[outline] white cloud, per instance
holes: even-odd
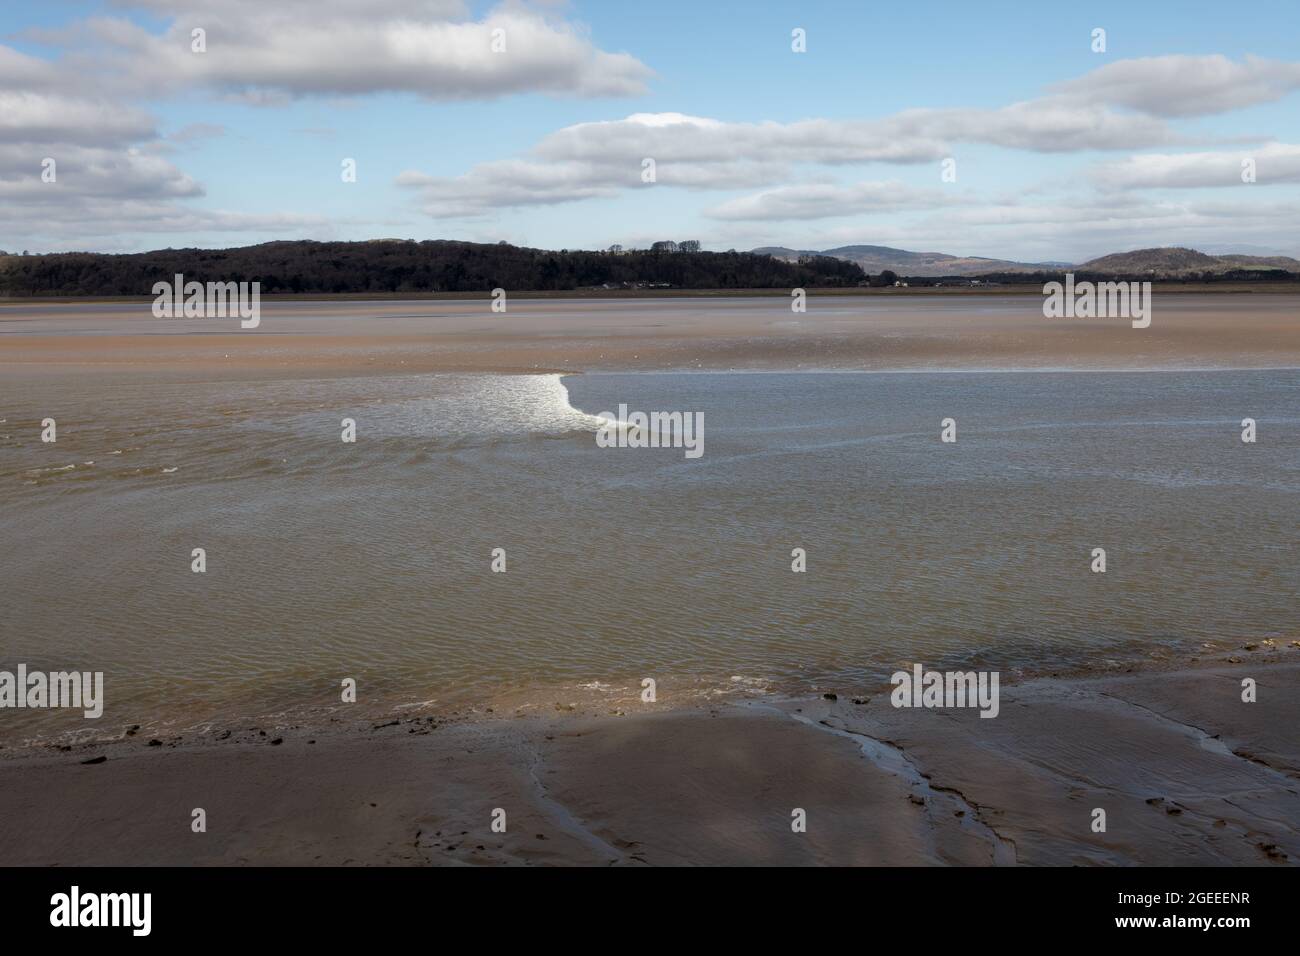
[[[790,185],[729,200],[703,212],[707,217],[724,220],[786,220],[819,219],[928,208],[957,203],[961,200],[941,188],[920,189],[895,181],[877,181],[846,185],[815,183]]]
[[[45,248],[84,245],[84,237],[113,237],[124,232],[159,232],[183,224],[187,230],[203,222],[241,221],[189,209],[177,201],[203,196],[202,186],[161,155],[169,148],[158,136],[153,118],[145,112],[94,92],[94,84],[81,76],[70,80],[65,71],[0,45],[0,245]],[[199,124],[188,132],[211,132],[215,127]]]
[[[84,98],[61,93],[26,89],[5,89],[0,82],[0,141],[7,143],[24,143],[118,145],[154,137],[154,125],[151,117],[140,111],[109,101]]]
[[[1122,161],[1097,165],[1091,172],[1092,178],[1101,188],[1127,190],[1141,188],[1246,187],[1242,179],[1244,160],[1254,160],[1256,184],[1300,184],[1300,145],[1273,143],[1255,149],[1230,152],[1208,152],[1177,154],[1145,154],[1132,156]]]
[[[407,92],[433,100],[485,99],[518,93],[588,96],[623,96],[641,94],[652,71],[631,54],[600,51],[579,25],[519,4],[504,4],[477,20],[467,18],[462,3],[386,0],[376,3],[351,0],[217,0],[179,0],[175,3],[122,3],[127,7],[146,6],[173,18],[160,35],[121,18],[95,18],[74,29],[45,35],[64,44],[95,45],[89,63],[123,90],[136,93],[199,87],[237,96],[254,103],[274,103],[292,97]],[[206,30],[206,53],[192,52],[190,35],[195,28]],[[493,51],[494,30],[504,36],[504,52]]]
[[[343,223],[325,216],[282,213],[247,213],[238,211],[197,209],[171,202],[115,197],[84,197],[74,204],[54,199],[17,205],[0,202],[0,247],[10,251],[23,248],[46,251],[156,248],[164,242],[156,237],[151,242],[143,237],[226,235],[245,240],[251,233],[273,238],[331,238]]]
[[[582,163],[563,163],[541,164],[519,160],[502,160],[479,165],[466,175],[458,177],[434,177],[415,171],[405,171],[395,179],[398,185],[420,190],[422,207],[431,217],[470,218],[505,207],[547,205],[612,195],[617,191],[608,181],[602,182],[591,165]]]
[[[808,120],[791,123],[735,123],[677,113],[637,113],[620,120],[580,123],[560,130],[544,138],[533,151],[540,158],[550,160],[580,160],[598,164],[640,162],[643,157],[653,157],[659,163],[696,164],[762,160],[771,163],[811,162],[834,163],[878,161],[917,163],[945,156],[945,145],[929,131],[905,129],[896,124],[867,121]]]
[[[164,202],[203,195],[201,186],[161,156],[153,119],[148,114],[110,99],[80,92],[46,63],[0,45],[0,219],[5,225],[5,235],[28,237],[63,227],[80,230],[105,210],[134,204]]]
[[[1050,99],[1015,104],[998,110],[911,110],[880,120],[806,120],[789,123],[736,123],[676,113],[638,113],[619,120],[588,122],[565,127],[543,138],[526,158],[482,163],[458,177],[431,177],[409,170],[398,179],[400,185],[421,188],[426,211],[438,217],[470,217],[505,207],[556,204],[644,188],[641,175],[645,158],[656,161],[656,186],[701,189],[747,189],[786,183],[797,164],[842,165],[881,162],[899,164],[936,163],[953,153],[957,142],[983,143],[1046,152],[1124,148],[1173,142],[1177,139],[1163,125],[1144,118],[1120,116],[1101,108],[1074,108]],[[743,215],[744,204],[722,208],[722,215]],[[767,205],[781,200],[774,194]]]
[[[1208,115],[1275,101],[1300,87],[1300,64],[1247,56],[1239,64],[1220,54],[1202,56],[1176,55],[1121,60],[1101,67],[1077,79],[1058,84],[1054,90],[1074,99],[1127,107],[1149,115],[1171,118]]]
[[[995,110],[916,110],[900,114],[895,121],[902,136],[915,129],[918,135],[939,136],[957,142],[979,143],[1044,153],[1063,153],[1097,150],[1131,149],[1170,144],[1180,141],[1180,137],[1163,124],[1145,117],[1117,113],[1099,104],[1084,104],[1053,96],[1015,103]]]
[[[676,113],[634,114],[622,120],[582,123],[562,129],[544,138],[533,150],[540,158],[600,162],[649,156],[665,162],[708,163],[758,157],[770,162],[838,164],[874,162],[919,163],[938,160],[950,154],[955,142],[983,143],[1044,152],[1129,148],[1169,143],[1176,138],[1165,126],[1143,118],[1119,115],[1098,107],[1083,108],[1059,99],[1042,99],[1013,104],[999,109],[918,109],[905,111],[880,120],[806,120],[789,123],[734,123]]]
[[[136,149],[118,150],[79,146],[56,146],[34,151],[29,146],[7,144],[0,147],[0,199],[7,203],[32,202],[43,205],[58,201],[73,207],[75,199],[87,197],[110,198],[183,198],[203,195],[202,187],[166,160]],[[54,160],[55,177],[53,182],[42,181],[43,161],[47,158]]]

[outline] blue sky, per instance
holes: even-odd
[[[1212,3],[921,3],[881,8],[862,3],[459,3],[454,0],[280,0],[123,0],[117,3],[51,3],[0,7],[0,133],[0,249],[133,251],[164,246],[231,246],[274,239],[459,238],[577,249],[695,237],[717,250],[779,244],[811,249],[858,243],[1030,260],[1072,260],[1143,246],[1185,244],[1208,251],[1300,254],[1300,12],[1295,2],[1256,2],[1240,17]],[[658,163],[657,183],[640,182],[642,152]],[[205,53],[188,49],[193,26],[207,29]],[[1245,158],[1257,162],[1256,182],[1243,183],[1237,170]],[[505,51],[487,51],[492,26],[504,28]],[[807,52],[791,52],[791,30],[806,30]],[[356,183],[339,177],[343,158],[356,159]],[[956,182],[941,180],[941,161],[955,159]],[[1090,49],[1096,27],[1106,29],[1106,52]],[[57,161],[57,180],[40,181],[46,158]]]

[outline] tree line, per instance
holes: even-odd
[[[857,264],[829,257],[806,257],[795,264],[746,252],[701,252],[694,242],[678,244],[676,251],[633,250],[621,251],[543,250],[510,245],[438,240],[418,241],[384,240],[356,242],[281,241],[223,250],[169,249],[133,254],[66,253],[0,257],[0,296],[117,296],[150,295],[155,281],[171,282],[176,274],[198,282],[260,282],[262,293],[393,293],[521,291],[558,291],[600,287],[706,289],[849,287],[865,283],[868,277]]]

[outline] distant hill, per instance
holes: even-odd
[[[890,247],[869,245],[849,245],[821,251],[799,250],[777,246],[761,247],[752,251],[791,262],[807,256],[830,256],[855,263],[870,275],[889,269],[901,276],[920,277],[1037,274],[1074,270],[1081,273],[1172,277],[1279,270],[1300,274],[1300,260],[1285,256],[1226,255],[1211,256],[1189,248],[1175,247],[1150,248],[1103,256],[1078,265],[1058,261],[1033,263],[928,252],[914,252]]]
[[[183,273],[186,282],[260,282],[262,293],[376,293],[487,292],[498,287],[511,291],[641,288],[705,289],[855,287],[867,279],[860,267],[830,256],[793,263],[751,253],[550,250],[454,241],[375,240],[358,242],[281,241],[227,249],[169,249],[133,254],[70,253],[0,257],[0,296],[101,296],[150,295],[153,284]]]
[[[1181,247],[1162,247],[1136,250],[1104,256],[1082,264],[1077,268],[1082,271],[1122,274],[1151,274],[1167,276],[1238,271],[1281,270],[1300,273],[1300,261],[1286,256],[1208,255],[1193,249]]]
[[[1268,269],[1284,269],[1291,272],[1300,272],[1300,260],[1285,256],[1265,256],[1237,255],[1219,255],[1214,257],[1233,268]]]
[[[803,256],[829,256],[853,262],[872,275],[888,269],[900,275],[924,277],[978,275],[987,273],[1032,272],[1052,271],[1069,265],[1061,262],[1027,263],[980,257],[965,257],[935,252],[914,252],[885,246],[867,245],[848,245],[822,251],[798,250],[778,246],[763,247],[752,250],[755,254],[764,254],[792,262]]]

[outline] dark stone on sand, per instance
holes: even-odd
[[[82,765],[91,765],[100,764],[106,762],[106,756],[102,755],[91,758],[81,761]]]

